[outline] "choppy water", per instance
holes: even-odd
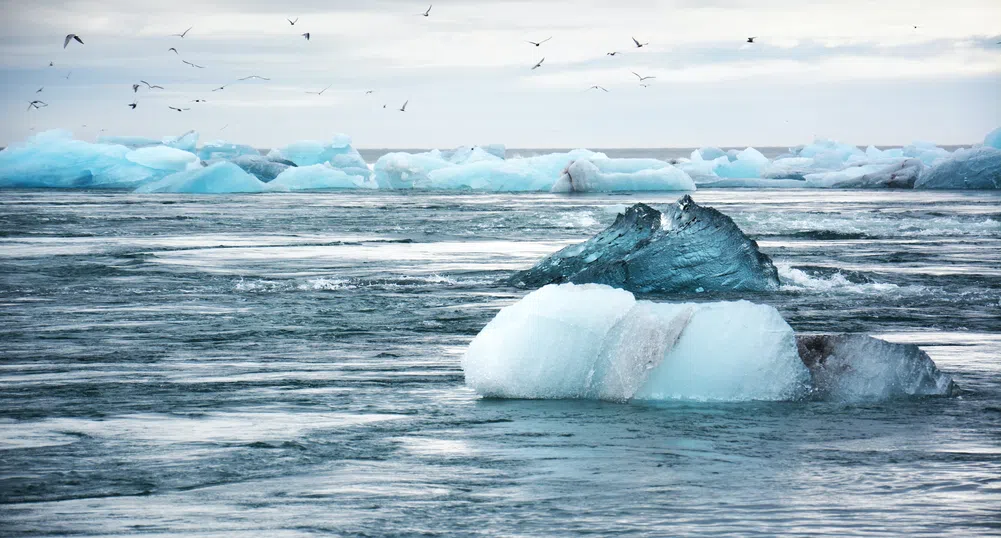
[[[464,386],[459,360],[465,346],[499,309],[526,292],[494,285],[497,279],[568,243],[583,240],[612,222],[619,208],[635,201],[669,203],[675,195],[557,197],[398,193],[237,196],[144,196],[119,193],[6,191],[0,194],[0,530],[3,536],[172,534],[250,536],[469,534],[520,536],[647,534],[987,535],[1001,533],[1001,195],[990,193],[759,191],[698,191],[695,200],[727,212],[775,260],[786,283],[780,292],[743,297],[777,306],[798,331],[875,333],[892,341],[919,343],[964,389],[963,397],[849,405],[819,402],[629,405],[589,402],[483,401]],[[655,299],[733,299],[736,295],[716,294]]]

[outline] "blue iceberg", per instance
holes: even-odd
[[[263,182],[270,182],[276,178],[291,167],[295,167],[294,163],[284,162],[277,162],[271,159],[258,155],[257,156],[245,155],[233,158],[229,161]]]
[[[135,192],[142,193],[181,193],[204,194],[240,193],[257,193],[267,191],[267,184],[248,174],[235,164],[227,162],[218,162],[207,167],[176,173],[157,181],[140,186]]]
[[[197,155],[204,161],[210,161],[219,159],[228,160],[232,160],[244,156],[261,157],[261,153],[256,149],[250,146],[222,141],[214,141],[206,144],[198,150]]]
[[[986,136],[983,145],[987,147],[991,147],[997,149],[1001,149],[1001,127],[993,131]]]
[[[318,164],[310,166],[294,167],[289,167],[267,185],[268,190],[276,191],[281,190],[295,191],[300,190],[358,189],[368,189],[377,188],[374,183],[367,177],[348,175],[344,171],[333,168],[325,164]]]
[[[691,178],[684,172],[663,161],[652,159],[626,159],[587,158],[576,160],[566,168],[560,178],[551,188],[551,192],[569,193],[574,192],[612,192],[635,191],[693,191],[697,188]]]
[[[914,187],[921,189],[1001,189],[1001,150],[986,146],[972,149],[961,149],[925,171],[917,180]]]
[[[282,159],[290,161],[301,167],[310,166],[317,164],[329,163],[333,167],[341,170],[350,175],[369,177],[371,171],[359,152],[351,145],[351,139],[347,135],[339,134],[333,137],[331,141],[325,142],[306,140],[293,143],[282,149],[272,151],[268,156],[274,159]]]

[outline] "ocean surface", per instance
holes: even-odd
[[[193,196],[48,190],[0,192],[0,535],[8,537],[71,535],[305,536],[820,535],[976,536],[1001,534],[1001,193],[984,192],[781,190],[698,191],[695,200],[726,212],[774,259],[785,285],[777,293],[652,296],[667,301],[747,299],[776,306],[797,331],[861,332],[920,345],[964,389],[960,397],[866,403],[788,402],[615,404],[598,402],[483,400],[465,386],[459,362],[465,347],[498,310],[527,293],[496,281],[565,245],[584,240],[610,224],[629,203],[673,203],[678,194],[563,196],[376,192]]]

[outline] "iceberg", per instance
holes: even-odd
[[[337,134],[328,143],[308,140],[296,142],[280,150],[272,150],[268,157],[275,159],[282,159],[290,161],[301,167],[327,163],[349,175],[368,177],[371,172],[361,155],[351,144],[351,139],[347,135]]]
[[[915,142],[910,145],[902,149],[903,156],[920,159],[925,165],[930,166],[937,164],[940,160],[948,159],[951,155],[949,151],[939,147],[934,144],[927,142]]]
[[[756,178],[761,177],[761,172],[764,167],[768,165],[770,161],[762,154],[754,148],[748,148],[736,154],[735,160],[728,160],[728,162],[720,162],[718,159],[713,170],[716,176],[724,178]]]
[[[140,186],[135,192],[142,193],[183,193],[206,194],[235,193],[254,193],[266,191],[267,184],[248,174],[235,164],[227,162],[219,162],[206,167],[172,174],[160,180]]]
[[[779,285],[777,270],[768,257],[760,252],[756,243],[745,235],[730,218],[714,209],[697,205],[688,194],[677,202],[666,207],[662,213],[644,204],[637,204],[618,216],[611,226],[586,242],[568,247],[546,258],[530,269],[516,273],[507,280],[508,284],[521,287],[539,287],[555,283],[594,283],[605,284],[637,292],[660,292],[736,290],[756,291],[777,289]]]
[[[430,172],[426,179],[415,181],[413,187],[419,189],[446,190],[473,190],[495,192],[528,192],[549,190],[556,177],[536,167],[527,159],[512,159],[504,161],[481,161],[437,169]]]
[[[199,158],[194,154],[186,151],[165,146],[155,146],[136,149],[125,154],[125,158],[129,161],[149,168],[162,171],[175,172],[202,167]]]
[[[982,145],[986,147],[991,147],[995,149],[1001,149],[1001,126],[987,135]]]
[[[268,190],[287,190],[291,191],[302,190],[347,189],[376,188],[366,177],[348,175],[344,171],[333,168],[325,164],[317,164],[312,166],[294,167],[289,167],[267,185]]]
[[[499,156],[484,149],[479,147],[467,147],[454,148],[445,158],[450,162],[454,164],[469,164],[484,161],[499,161],[504,160],[504,156]]]
[[[800,356],[803,362],[810,370],[815,394],[822,398],[842,401],[881,400],[911,396],[951,396],[959,391],[951,377],[939,371],[929,356],[915,345],[894,344],[864,335],[840,335],[817,335],[799,336],[797,342]]]
[[[809,157],[788,157],[777,159],[764,166],[761,170],[760,177],[766,179],[779,179],[804,180],[807,174],[819,171],[814,159]]]
[[[484,397],[543,399],[596,399],[613,401],[682,399],[732,401],[793,399],[807,392],[810,374],[798,356],[794,332],[773,307],[746,302],[691,304],[662,304],[636,300],[631,293],[603,285],[549,285],[502,309],[472,341],[461,362],[467,384]]]
[[[890,164],[882,163],[850,167],[834,172],[807,174],[805,178],[807,186],[822,188],[896,188],[907,189],[912,188],[924,168],[924,163],[920,159],[904,158]]]
[[[41,133],[30,138],[26,142],[0,150],[0,187],[31,188],[88,188],[125,189],[158,179],[187,166],[188,156],[197,159],[194,155],[164,147],[169,155],[159,148],[152,148],[134,151],[122,145],[108,144],[94,144],[74,139],[69,131],[55,130]]]
[[[192,130],[180,136],[169,136],[162,139],[162,145],[194,153],[196,149],[199,137],[197,132]]]
[[[693,191],[697,189],[691,178],[684,172],[663,161],[652,159],[605,159],[579,159],[570,164],[552,187],[551,192],[569,193],[574,192],[657,191]]]
[[[214,141],[208,143],[198,150],[198,155],[200,159],[204,161],[223,160],[234,160],[242,156],[261,157],[261,153],[256,149],[250,146],[222,141]]]
[[[443,158],[439,152],[434,152],[415,154],[396,152],[384,155],[378,159],[373,168],[375,181],[379,189],[412,189],[416,183],[426,183],[430,172],[454,165]]]
[[[984,146],[968,150],[962,149],[958,150],[948,158],[925,170],[914,184],[914,188],[921,189],[1001,189],[1001,150],[991,147]]]
[[[249,174],[264,182],[270,182],[276,178],[291,167],[295,167],[294,163],[287,162],[280,162],[258,155],[257,156],[247,155],[239,156],[234,158],[229,161],[236,165]]]

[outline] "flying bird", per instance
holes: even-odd
[[[168,106],[169,109],[174,110],[180,112],[190,110],[190,108],[179,108],[171,106]]]
[[[75,34],[70,34],[66,35],[64,41],[64,49],[67,47],[70,42],[74,40],[80,43],[80,44],[84,44],[84,43],[80,37]]]
[[[229,85],[224,85],[222,86],[221,86],[210,91],[214,92],[223,90]]]
[[[36,93],[41,93],[44,89],[44,87],[40,87],[35,93],[38,94]]]
[[[178,34],[173,34],[170,36],[175,36],[183,38],[187,35],[186,34],[194,27],[190,27],[182,33]]]
[[[616,51],[612,51],[614,52],[609,52],[605,54],[608,56],[610,56],[613,57],[620,53]]]
[[[310,33],[308,32],[300,35],[303,37],[308,41],[310,40]]]
[[[196,99],[191,101],[191,102],[196,103],[202,103],[207,102],[206,100],[202,99]]]
[[[374,90],[368,90],[364,93],[367,95],[374,93]]]
[[[631,72],[633,74],[638,77],[638,78],[641,82],[645,80],[651,79],[655,79],[657,77],[653,76],[645,76],[647,77],[642,76],[635,72]]]
[[[527,41],[525,42],[532,44],[537,47],[539,47],[544,43],[552,39],[552,35],[550,37],[539,42]]]
[[[204,68],[206,67],[199,65],[195,64],[191,62],[184,60],[182,60],[182,63],[186,64],[195,68],[205,69]]]
[[[55,64],[51,61],[50,60],[49,67],[53,67],[54,65]]]
[[[332,85],[332,83],[322,90],[318,92],[305,92],[308,94],[322,95],[323,93],[329,89]]]
[[[45,103],[39,100],[35,100],[31,102],[30,102],[27,110],[31,110],[31,108],[39,109],[40,108],[48,106],[47,103]]]
[[[139,84],[132,84],[132,88],[134,93],[138,93],[137,92],[140,86]]]
[[[542,66],[543,62],[545,61],[545,57],[543,57],[540,61],[531,68],[531,70],[534,70]]]
[[[288,22],[293,26],[298,22],[299,18],[297,17],[294,21],[290,19],[287,19]]]
[[[152,85],[144,80],[140,80],[140,83],[145,84],[148,88],[149,89],[165,89],[161,86],[157,85]]]
[[[268,81],[272,80],[269,78],[264,77],[255,75],[250,75],[252,76],[249,76],[238,79],[239,81],[243,81],[253,79],[258,79]]]
[[[67,74],[64,78],[67,80],[69,80],[72,74],[72,71],[71,71],[67,73]]]
[[[748,37],[746,43],[754,44],[756,37]]]
[[[409,100],[407,100],[399,110],[404,113],[409,102]]]
[[[641,48],[645,46],[649,45],[649,43],[640,43],[637,39],[633,37],[632,39],[635,44],[636,48]]]
[[[429,7],[423,14],[424,17],[429,17],[430,12],[433,6],[433,4],[429,6]]]
[[[647,84],[641,83],[640,86],[645,88],[650,86],[650,84]]]
[[[172,47],[168,49],[168,51],[172,51],[176,53],[174,54],[179,54],[176,48]]]
[[[595,85],[588,88],[588,91],[595,89],[603,91],[607,93],[608,91],[607,89],[601,86]]]
[[[133,110],[135,110],[137,106],[137,101],[134,101],[134,102],[127,105],[129,107]]]

